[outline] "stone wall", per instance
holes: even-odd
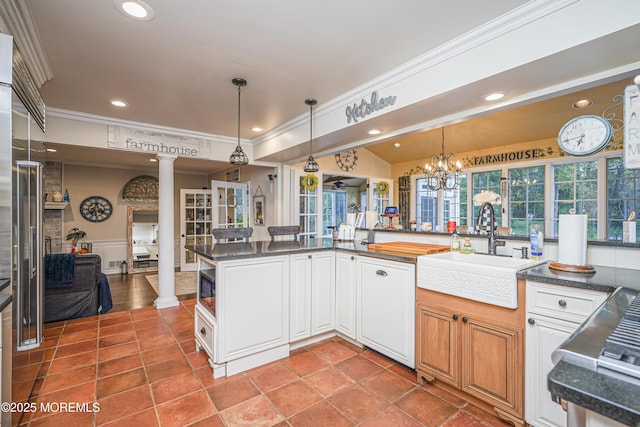
[[[51,243],[49,248],[48,238],[45,243],[45,250],[49,253],[58,253],[62,252],[63,234],[62,226],[63,220],[62,216],[64,210],[56,209],[44,209],[44,232],[45,238],[49,236]],[[45,200],[52,201],[52,195],[54,191],[65,192],[62,188],[62,163],[56,162],[52,162],[46,161],[44,171],[44,193],[47,195]]]

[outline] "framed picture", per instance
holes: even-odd
[[[82,254],[87,253],[92,253],[92,243],[85,242],[81,242],[80,244],[80,248],[78,252]]]
[[[240,182],[240,168],[236,168],[225,172],[225,181],[228,182]]]
[[[356,228],[364,228],[365,213],[363,212],[359,212],[356,217],[355,224],[354,224]]]
[[[265,225],[265,198],[264,194],[259,196],[254,196],[253,199],[254,225]]]

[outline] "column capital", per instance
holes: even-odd
[[[176,160],[178,156],[169,154],[160,154],[160,153],[156,155],[156,158],[160,160],[167,160],[174,161]]]

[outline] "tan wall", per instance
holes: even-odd
[[[63,242],[69,229],[76,227],[87,233],[86,241],[115,241],[127,239],[127,206],[133,203],[122,201],[122,191],[125,184],[131,179],[140,175],[146,175],[157,176],[157,170],[144,170],[105,168],[66,164],[63,170],[63,184],[62,193],[67,188],[70,198],[70,203],[64,211],[63,216]],[[174,179],[174,209],[175,234],[178,238],[180,231],[180,188],[209,188],[210,182],[206,175],[175,174]],[[79,209],[81,202],[87,197],[96,195],[107,198],[113,206],[113,213],[110,218],[103,222],[95,223],[85,220],[81,215]]]
[[[388,178],[392,178],[392,165],[369,151],[365,148],[359,148],[356,150],[358,159],[357,163],[354,169],[346,173],[340,169],[336,163],[334,155],[316,158],[320,168],[321,173],[345,174],[351,176],[367,177]],[[304,161],[292,166],[296,168],[302,168],[304,165]]]

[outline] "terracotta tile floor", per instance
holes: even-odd
[[[227,378],[213,379],[204,352],[196,352],[193,336],[193,312],[195,300],[185,300],[177,307],[158,311],[152,307],[110,313],[100,317],[77,319],[45,325],[47,354],[30,401],[38,403],[85,402],[99,404],[99,412],[34,413],[22,419],[22,425],[43,426],[254,426],[448,426],[504,426],[508,424],[470,404],[431,385],[421,386],[415,383],[415,372],[371,350],[358,348],[338,338],[329,339],[294,351],[288,358]]]

